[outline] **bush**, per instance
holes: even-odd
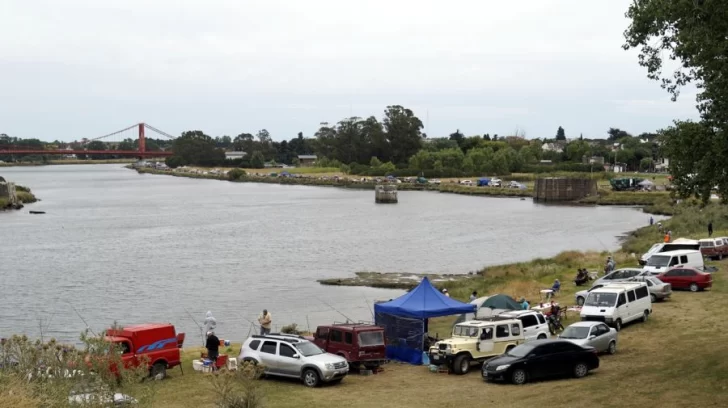
[[[256,365],[249,362],[243,362],[236,372],[223,372],[211,377],[212,386],[217,398],[215,406],[219,408],[259,408],[264,406],[264,399],[265,395],[258,380],[261,378],[265,367],[261,365]]]
[[[228,171],[227,175],[229,180],[233,181],[238,180],[242,178],[248,174],[243,170],[239,168],[237,168],[229,171]]]
[[[187,164],[183,158],[178,156],[170,156],[172,157],[167,157],[165,160],[165,164],[170,168],[175,168],[183,166]]]
[[[297,324],[296,323],[292,323],[292,324],[284,326],[281,329],[281,333],[290,334],[300,335],[304,333],[303,332],[298,330]]]

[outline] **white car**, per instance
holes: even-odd
[[[463,180],[459,182],[461,183],[459,184],[466,185],[471,185],[473,184],[472,180]]]
[[[500,313],[497,317],[509,319],[519,319],[522,323],[524,336],[526,342],[545,339],[549,338],[550,333],[548,324],[546,318],[541,312],[534,310],[519,310]]]

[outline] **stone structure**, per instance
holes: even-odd
[[[535,184],[534,201],[574,201],[597,194],[597,185],[596,180],[583,178],[544,178],[537,179]]]
[[[7,199],[11,206],[16,205],[18,201],[16,193],[16,189],[14,183],[6,182],[4,178],[0,177],[0,198]]]
[[[398,202],[396,185],[392,184],[385,185],[376,185],[375,190],[375,203],[396,203]]]

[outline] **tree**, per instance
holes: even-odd
[[[456,142],[458,146],[462,147],[465,137],[461,132],[460,134],[459,129],[458,129],[453,133],[449,135],[449,139],[454,141]]]
[[[251,154],[250,164],[251,168],[264,168],[265,166],[265,159],[263,155],[260,151],[256,151]]]
[[[383,123],[383,125],[391,151],[391,160],[396,163],[404,163],[422,147],[422,136],[421,131],[423,125],[419,118],[417,118],[411,110],[398,105],[387,106]]]
[[[556,140],[565,141],[566,139],[565,131],[564,131],[563,127],[559,126],[555,138]]]
[[[639,166],[641,171],[648,171],[652,169],[653,167],[653,159],[648,157],[647,157],[640,159],[640,163]]]
[[[225,155],[222,149],[216,148],[215,140],[200,130],[183,132],[181,136],[173,141],[173,145],[174,157],[180,157],[172,161],[175,165],[189,165],[212,166],[218,165],[223,163],[225,159]]]
[[[253,135],[249,133],[242,133],[236,136],[232,142],[232,148],[236,151],[252,152],[255,141]]]
[[[639,64],[647,69],[647,77],[659,81],[675,101],[680,93],[681,87],[693,82],[699,90],[696,97],[698,110],[701,116],[701,123],[687,122],[676,122],[674,126],[662,132],[662,137],[665,156],[670,159],[670,168],[678,193],[684,197],[697,194],[705,203],[710,199],[710,189],[717,184],[722,201],[728,200],[728,172],[723,170],[728,159],[728,60],[726,56],[726,39],[728,31],[728,9],[725,1],[709,0],[634,0],[625,15],[632,21],[624,34],[626,41],[623,47],[627,50],[635,48],[640,49]],[[680,65],[671,74],[663,75],[664,58],[680,61]]]
[[[626,138],[630,138],[633,136],[627,132],[617,128],[611,128],[607,131],[608,135],[608,136],[607,140],[610,141],[615,142],[621,139]]]
[[[491,139],[490,135],[486,133],[486,134],[483,135],[483,139],[487,141],[490,141]]]
[[[702,122],[698,123],[690,121],[676,122],[674,126],[662,131],[660,136],[663,141],[662,154],[670,160],[669,167],[678,195],[682,197],[697,196],[707,203],[710,198],[712,188],[717,185],[722,202],[726,202],[728,197],[725,193],[728,189],[728,179],[725,174],[724,158],[728,156],[728,146],[715,143],[721,140],[726,136],[715,134],[725,132],[708,126]]]

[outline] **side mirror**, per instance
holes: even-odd
[[[292,357],[296,359],[299,359],[300,357],[300,355],[298,354],[294,354]]]
[[[588,340],[592,340],[596,338],[598,336],[594,335],[590,335],[588,339]]]

